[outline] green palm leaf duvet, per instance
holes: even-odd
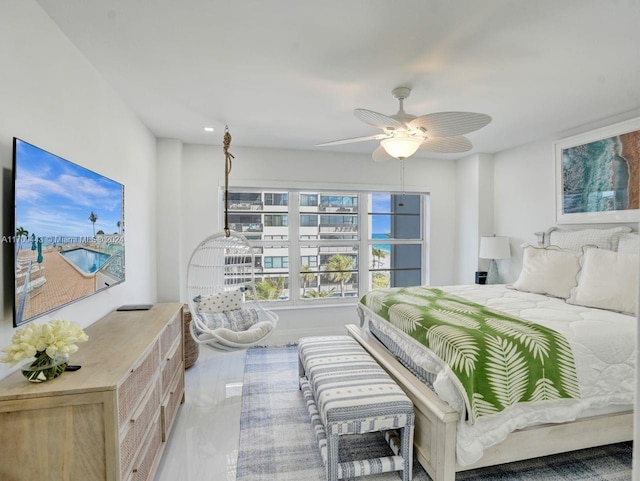
[[[360,302],[381,317],[422,344],[451,369],[463,390],[470,423],[481,417],[499,412],[517,403],[581,398],[573,356],[568,341],[559,333],[543,326],[507,315],[434,288],[418,286],[403,288],[377,289],[363,296]]]

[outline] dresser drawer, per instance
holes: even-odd
[[[163,330],[160,336],[160,353],[161,359],[166,359],[176,339],[181,338],[182,336],[182,311],[180,310],[171,320]]]
[[[160,403],[160,386],[157,377],[155,382],[134,413],[131,417],[121,436],[120,449],[120,457],[121,479],[125,479],[132,468],[133,461],[141,450],[145,438],[153,422],[157,417],[158,413],[158,406]]]
[[[159,410],[154,420],[150,431],[146,440],[144,441],[145,449],[133,464],[130,477],[127,481],[147,481],[151,480],[158,462],[158,458],[162,444],[162,425]]]
[[[167,394],[171,383],[178,369],[184,370],[182,365],[183,355],[183,347],[182,338],[177,338],[167,355],[165,359],[161,360],[166,363],[163,365],[161,377],[162,385],[162,391],[163,399]]]
[[[123,381],[118,389],[117,395],[118,403],[118,415],[119,427],[122,429],[129,420],[139,404],[142,397],[156,377],[160,361],[158,345],[156,341],[147,352],[145,356],[131,371]]]
[[[168,394],[163,400],[161,408],[162,429],[163,435],[163,441],[167,440],[177,413],[178,408],[182,400],[184,391],[184,370],[180,369],[175,375]]]

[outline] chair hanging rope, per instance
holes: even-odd
[[[229,175],[231,171],[232,167],[232,160],[234,157],[228,150],[232,139],[229,131],[228,126],[225,126],[225,131],[223,141],[223,149],[225,156],[225,185],[224,198],[225,202],[224,223],[224,230],[226,237],[230,237],[230,229],[228,223],[228,183]]]

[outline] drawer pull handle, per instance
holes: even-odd
[[[133,424],[135,424],[136,420],[137,419],[132,418],[131,420],[130,418],[130,423]]]
[[[134,474],[138,472],[138,468],[134,468],[132,471],[133,474],[134,472]]]

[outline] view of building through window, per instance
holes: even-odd
[[[358,298],[370,289],[423,284],[426,277],[423,260],[426,255],[426,231],[425,194],[364,193],[360,192],[252,191],[244,190],[230,190],[228,201],[230,229],[243,233],[255,248],[256,291],[261,299],[300,304],[329,298],[333,301],[349,298]]]

